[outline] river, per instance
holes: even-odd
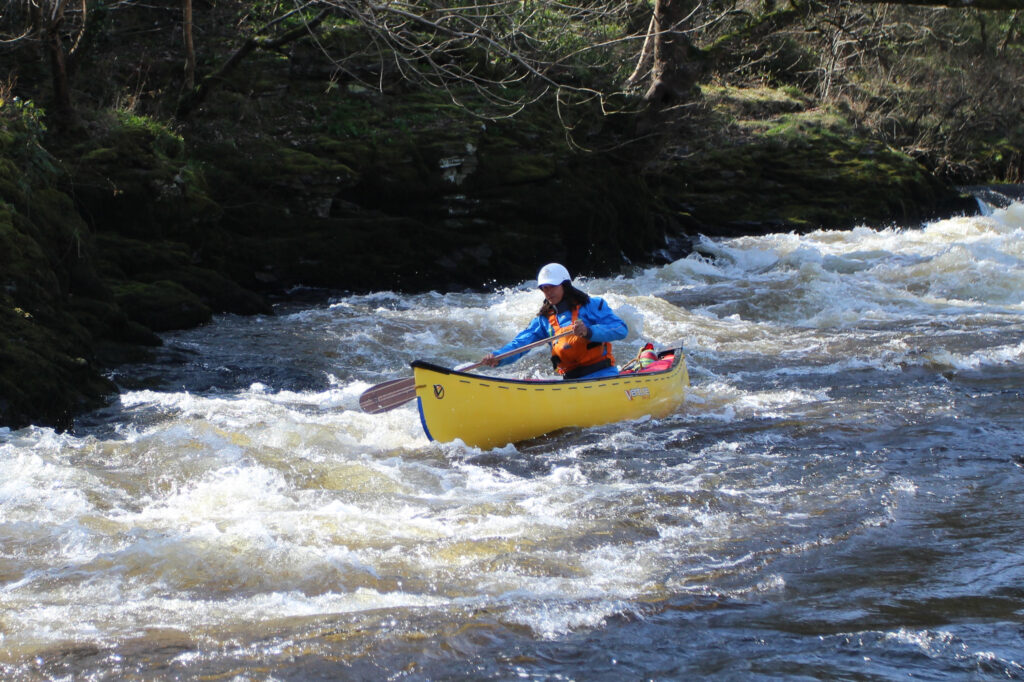
[[[670,417],[562,432],[489,452],[426,440],[413,404],[376,416],[358,411],[359,393],[381,381],[410,376],[408,362],[420,358],[448,366],[474,360],[512,337],[541,304],[532,282],[484,293],[372,294],[282,304],[273,317],[220,317],[204,328],[168,334],[155,358],[117,371],[122,392],[111,406],[82,418],[73,432],[0,429],[0,677],[6,680],[305,679],[743,679],[1004,679],[1024,676],[1024,204],[908,229],[874,228],[703,241],[697,253],[663,266],[639,268],[609,279],[579,278],[577,286],[612,303],[632,330],[618,346],[620,362],[646,341],[685,347],[692,384],[682,407]],[[497,371],[513,376],[545,376],[544,352]]]

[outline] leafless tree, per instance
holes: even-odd
[[[249,54],[258,49],[275,50],[295,40],[308,36],[328,15],[328,10],[322,10],[315,18],[280,34],[274,34],[275,27],[287,19],[292,13],[276,17],[253,36],[246,38],[240,47],[234,51],[226,61],[213,72],[203,77],[194,87],[188,88],[185,94],[179,101],[177,108],[177,115],[182,118],[187,117],[207,96],[212,88],[234,70]]]
[[[462,100],[468,90],[489,107],[485,115],[508,116],[554,91],[560,101],[598,101],[605,110],[627,103],[658,108],[685,102],[695,94],[709,52],[734,50],[745,41],[751,52],[750,65],[769,57],[764,36],[804,23],[802,30],[819,30],[823,40],[822,61],[817,70],[819,94],[829,98],[844,92],[842,74],[864,55],[862,18],[847,13],[849,7],[892,7],[926,5],[962,11],[1013,10],[1024,5],[1024,0],[847,0],[836,3],[796,0],[784,3],[767,0],[654,0],[652,5],[625,0],[292,0],[252,32],[239,31],[240,44],[222,64],[205,74],[197,74],[192,0],[181,0],[185,91],[176,110],[185,117],[254,50],[278,50],[297,39],[319,40],[318,28],[361,31],[368,49],[358,54],[328,54],[339,73],[366,80],[366,62],[370,54],[380,62],[374,85],[382,88],[391,76],[449,90],[453,99]],[[73,114],[66,59],[73,57],[85,28],[87,0],[9,0],[8,10],[0,9],[0,36],[12,40],[37,40],[51,61],[56,115],[67,122]],[[1004,51],[1015,30],[1014,20],[1001,43]],[[719,37],[733,37],[712,45]]]
[[[68,61],[75,56],[85,30],[87,13],[87,0],[78,0],[76,4],[70,0],[21,0],[11,2],[4,12],[0,13],[0,21],[5,32],[4,40],[7,44],[31,40],[36,42],[49,60],[52,75],[54,120],[58,127],[66,127],[72,124],[75,118],[68,73]]]

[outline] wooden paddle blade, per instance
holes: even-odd
[[[385,382],[372,387],[363,392],[359,399],[360,408],[365,412],[375,414],[388,411],[401,405],[416,397],[415,388],[415,381],[412,377]]]

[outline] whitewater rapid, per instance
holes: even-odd
[[[478,360],[524,327],[541,302],[532,283],[481,293],[339,295],[316,304],[282,304],[274,317],[221,317],[205,328],[168,334],[153,360],[116,370],[121,395],[66,434],[39,427],[0,433],[0,677],[31,679],[223,675],[298,680],[314,675],[368,677],[405,671],[413,677],[604,677],[716,675],[721,655],[755,676],[1020,676],[1024,562],[1019,553],[1021,372],[1024,357],[1024,205],[917,227],[701,240],[696,253],[667,265],[626,270],[612,278],[577,277],[577,286],[608,301],[631,328],[617,355],[628,358],[645,342],[685,348],[692,384],[681,410],[669,417],[564,432],[491,451],[430,442],[421,429],[414,403],[377,416],[360,412],[357,397],[375,383],[408,376],[415,358],[450,366]],[[550,364],[541,352],[500,371],[518,377],[547,377]]]

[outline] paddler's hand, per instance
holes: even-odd
[[[489,353],[479,361],[479,364],[491,367],[498,367],[499,361],[495,358],[494,353]]]
[[[588,339],[590,335],[590,331],[586,324],[582,320],[578,319],[574,322],[572,330],[573,334],[582,338]]]

